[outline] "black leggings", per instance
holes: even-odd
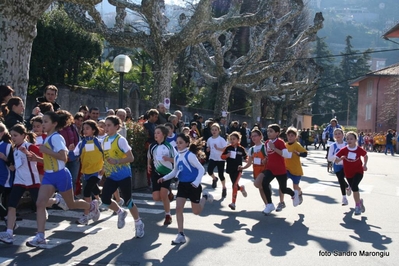
[[[131,176],[126,178],[118,181],[113,180],[109,178],[106,179],[103,187],[102,194],[101,198],[103,203],[110,206],[113,193],[119,188],[121,190],[121,194],[124,196],[125,204],[130,209],[134,206],[134,202],[132,200],[132,180]]]
[[[346,195],[346,189],[349,185],[348,184],[345,180],[344,170],[342,169],[338,172],[336,172],[336,176],[337,176],[340,187],[341,193],[343,196]]]
[[[212,176],[214,168],[217,167],[218,171],[218,176],[221,181],[223,181],[225,180],[224,173],[225,161],[215,161],[211,159],[210,158],[207,170],[207,173]]]
[[[97,176],[91,176],[86,182],[86,183],[83,194],[85,198],[91,197],[92,193],[96,196],[100,194],[100,190],[98,184],[100,180]]]
[[[352,191],[354,192],[358,192],[359,190],[359,184],[361,181],[363,177],[363,173],[356,173],[354,177],[350,178],[347,177],[347,179]]]
[[[292,196],[296,195],[295,194],[293,190],[287,187],[287,174],[279,175],[274,175],[270,170],[266,170],[262,173],[266,176],[263,178],[262,185],[263,189],[265,193],[266,197],[268,203],[272,203],[271,194],[271,190],[269,189],[269,185],[274,178],[276,177],[279,184],[279,188],[284,194],[288,194]]]

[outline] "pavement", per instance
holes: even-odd
[[[367,212],[355,217],[353,197],[349,197],[349,205],[341,207],[341,197],[336,176],[327,172],[324,150],[314,150],[310,146],[308,158],[302,158],[304,173],[300,185],[303,192],[303,204],[294,208],[289,196],[284,197],[287,207],[280,212],[273,212],[269,215],[262,214],[263,205],[258,192],[254,186],[250,169],[245,171],[240,183],[246,186],[248,198],[238,194],[236,211],[231,210],[228,205],[231,201],[231,184],[227,175],[228,194],[226,199],[222,199],[220,181],[216,189],[211,188],[211,176],[205,175],[202,181],[203,188],[213,194],[215,199],[212,203],[207,203],[203,212],[198,216],[191,213],[190,202],[186,203],[184,218],[184,224],[187,243],[180,245],[171,245],[171,241],[176,237],[177,229],[174,212],[175,202],[171,204],[173,219],[172,225],[163,226],[164,215],[161,203],[153,201],[149,190],[134,191],[133,196],[145,225],[145,236],[141,239],[134,238],[134,222],[130,216],[124,229],[117,229],[117,217],[108,211],[102,212],[99,221],[85,226],[76,225],[75,221],[82,213],[78,211],[49,210],[49,219],[46,225],[46,237],[50,240],[47,249],[30,248],[24,245],[27,239],[35,235],[36,229],[35,213],[24,213],[15,234],[15,240],[12,245],[0,244],[0,265],[199,265],[262,265],[279,263],[285,265],[398,265],[399,253],[398,201],[399,197],[399,177],[397,169],[399,164],[399,156],[392,156],[381,153],[369,153],[368,169],[360,185],[361,193]],[[275,179],[272,183],[273,193],[273,203],[278,204],[278,184]],[[0,224],[0,230],[5,230],[4,226]],[[292,188],[292,183],[288,180],[288,185]]]

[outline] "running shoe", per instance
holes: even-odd
[[[77,224],[84,225],[88,225],[88,216],[83,214],[76,222]]]
[[[365,211],[365,207],[363,203],[363,199],[360,199],[360,208],[362,213],[366,212]]]
[[[227,190],[228,189],[224,188],[222,190],[222,198],[225,198],[227,195]]]
[[[204,190],[202,193],[202,195],[206,200],[207,202],[212,203],[214,199],[213,197],[208,191]]]
[[[57,205],[59,207],[65,211],[69,210],[69,208],[62,196],[61,194],[57,193],[55,193],[55,197],[58,202]]]
[[[236,209],[236,205],[234,203],[230,203],[228,206],[231,208],[229,209],[235,210]]]
[[[6,232],[1,232],[0,235],[0,241],[7,244],[13,244],[14,237],[8,233]]]
[[[168,225],[172,223],[172,219],[171,215],[165,215],[164,225]]]
[[[240,190],[243,196],[246,197],[247,197],[247,193],[245,189],[245,187],[243,184],[240,188]]]
[[[282,211],[282,209],[286,207],[285,202],[279,202],[276,209],[275,208],[276,212],[278,212]]]
[[[267,215],[268,214],[270,214],[274,209],[275,211],[275,207],[273,203],[269,203],[269,205],[268,203],[263,211],[263,213]]]
[[[343,197],[342,200],[342,206],[344,206],[348,205],[348,201],[346,197]]]
[[[99,208],[99,204],[98,200],[94,200],[89,204],[91,205],[90,210],[91,210],[89,214],[88,215],[88,219],[92,219],[95,222],[99,220],[100,214]]]
[[[217,186],[217,184],[218,178],[214,177],[216,178],[213,178],[212,183],[212,188],[216,188]]]
[[[123,211],[118,214],[118,218],[117,225],[118,229],[122,229],[125,225],[125,219],[127,216],[128,212],[125,210],[121,210]]]
[[[350,186],[349,185],[346,189],[346,194],[347,196],[351,196],[352,191]]]
[[[137,238],[141,238],[143,237],[145,232],[144,231],[144,224],[141,220],[139,225],[137,222],[135,225],[135,235],[136,233],[135,237]]]
[[[360,206],[355,206],[355,209],[354,214],[356,215],[360,215],[361,214],[361,210]]]
[[[179,233],[179,235],[178,233],[175,240],[172,240],[172,245],[181,244],[186,243],[185,235]]]
[[[39,234],[38,233],[35,237],[30,240],[26,242],[26,244],[28,247],[32,247],[45,248],[46,244],[47,244],[47,240],[46,239],[39,236]]]
[[[121,208],[123,206],[125,202],[123,198],[120,198],[119,202],[118,200],[118,204]]]

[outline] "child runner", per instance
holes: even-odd
[[[285,163],[287,172],[287,176],[291,179],[293,183],[293,187],[294,191],[299,191],[299,205],[303,201],[301,188],[299,186],[300,179],[303,174],[302,166],[300,161],[300,157],[307,157],[307,150],[296,140],[298,133],[297,129],[293,127],[289,127],[286,132],[288,142],[286,143],[286,147],[289,154],[285,159]],[[286,207],[284,200],[284,194],[279,190],[280,201],[276,209],[277,212],[281,211],[282,209]]]
[[[207,152],[210,152],[208,166],[207,170],[208,174],[212,177],[212,188],[216,188],[218,179],[214,174],[214,168],[217,167],[218,171],[218,176],[222,184],[222,198],[225,198],[227,194],[226,190],[224,172],[225,160],[221,159],[222,153],[227,145],[226,140],[220,136],[220,126],[215,122],[210,128],[212,136],[207,140]]]
[[[337,176],[340,187],[342,198],[342,205],[348,205],[347,195],[348,196],[352,195],[351,194],[351,189],[347,182],[346,183],[345,176],[343,167],[343,163],[342,161],[338,163],[335,161],[336,157],[336,153],[342,148],[346,146],[348,144],[343,140],[344,136],[344,131],[340,128],[336,128],[334,131],[334,137],[335,141],[330,147],[328,155],[328,161],[333,162],[333,168],[334,172]]]
[[[357,146],[357,135],[354,131],[349,131],[346,135],[347,146],[338,151],[336,155],[336,163],[343,161],[343,166],[345,175],[353,192],[353,196],[356,204],[355,207],[355,215],[359,215],[365,211],[365,207],[363,203],[363,199],[360,198],[359,187],[358,187],[363,177],[364,171],[367,171],[367,167],[368,157],[367,152],[362,148]],[[363,157],[364,162],[362,163],[361,157]]]
[[[175,158],[173,171],[157,180],[160,184],[177,176],[179,180],[178,190],[176,198],[176,218],[178,226],[178,233],[176,239],[172,241],[172,244],[181,244],[186,242],[183,225],[184,218],[183,217],[184,206],[188,198],[191,202],[192,211],[195,215],[199,215],[203,209],[206,201],[211,202],[213,201],[213,196],[206,191],[202,191],[201,180],[204,174],[204,169],[197,157],[202,151],[202,142],[197,140],[190,144],[190,136],[183,133],[178,135],[177,142],[178,153]],[[201,196],[201,191],[202,193],[202,199]]]
[[[166,141],[170,143],[173,148],[177,149],[176,146],[177,134],[174,133],[174,125],[171,123],[165,123],[165,126],[168,130],[168,134],[166,138]]]
[[[171,181],[169,180],[158,184],[158,180],[164,176],[172,171],[175,154],[175,149],[169,142],[165,141],[169,131],[164,125],[158,125],[155,129],[154,137],[155,141],[150,146],[147,155],[148,160],[147,167],[148,172],[151,173],[151,178],[153,193],[152,191],[152,196],[154,201],[162,201],[164,208],[165,212],[165,216],[164,225],[168,225],[172,223],[172,218],[170,212],[170,201],[173,201],[174,196],[170,189],[170,185]]]
[[[113,193],[119,188],[126,201],[125,203],[135,221],[135,234],[136,238],[140,238],[144,236],[144,224],[141,220],[137,206],[134,203],[132,197],[132,184],[130,163],[133,162],[134,158],[130,147],[126,139],[117,133],[122,122],[119,117],[112,115],[106,118],[105,123],[107,135],[103,143],[104,159],[104,169],[106,177],[107,177],[104,183],[101,197],[103,205],[105,205],[117,213],[118,217],[117,227],[120,229],[125,226],[125,219],[127,215],[127,211],[121,208],[112,198]]]
[[[33,202],[36,202],[40,184],[39,172],[37,167],[37,163],[34,159],[33,153],[40,157],[39,148],[35,145],[26,141],[28,136],[32,143],[34,139],[33,133],[28,133],[22,124],[17,124],[10,129],[11,137],[15,146],[14,150],[15,174],[14,182],[9,197],[7,223],[7,231],[0,234],[0,241],[8,244],[12,244],[14,239],[13,234],[13,230],[16,226],[16,209],[21,198],[26,190],[30,192],[30,195]],[[50,198],[46,207],[50,207],[54,204],[57,203],[55,198]],[[66,204],[65,203],[61,197],[62,204]]]
[[[241,171],[253,165],[253,177],[255,181],[254,184],[259,190],[260,195],[266,207],[267,203],[266,197],[262,185],[263,175],[259,175],[266,169],[267,157],[266,148],[262,142],[263,138],[263,135],[259,129],[256,128],[251,131],[250,136],[254,144],[249,150],[249,158],[247,163],[244,167],[239,166],[239,170]]]
[[[247,154],[244,147],[240,146],[240,141],[241,135],[238,131],[233,131],[228,137],[230,144],[226,147],[222,153],[221,158],[227,162],[226,172],[229,174],[232,184],[233,191],[232,196],[232,202],[228,206],[234,211],[236,207],[236,203],[237,193],[239,189],[243,196],[247,198],[247,193],[244,185],[240,186],[238,185],[240,178],[241,174],[238,167],[242,165],[242,161],[247,158]]]
[[[56,112],[46,112],[43,118],[43,129],[48,135],[45,140],[44,144],[40,146],[40,151],[43,155],[43,160],[45,173],[38,194],[38,198],[36,203],[37,209],[37,223],[38,229],[35,237],[26,242],[26,246],[44,248],[47,242],[45,235],[46,211],[46,207],[50,198],[57,189],[64,199],[70,209],[90,209],[90,217],[95,221],[99,220],[100,213],[98,209],[98,202],[96,199],[90,204],[82,200],[74,200],[72,185],[72,178],[70,172],[65,166],[67,159],[67,153],[68,149],[65,145],[65,141],[58,131],[71,123],[73,117],[69,112],[62,110]]]
[[[83,194],[85,202],[91,203],[93,194],[96,199],[99,199],[100,191],[98,184],[100,179],[99,174],[103,167],[103,151],[100,143],[96,136],[98,135],[99,131],[97,124],[94,120],[85,120],[82,125],[82,132],[84,137],[77,145],[71,144],[69,147],[69,156],[73,161],[76,157],[80,157],[81,163],[81,172],[85,181]],[[84,214],[76,222],[83,225],[87,225],[89,220],[89,211],[85,210]]]
[[[34,116],[30,121],[30,122],[32,126],[32,132],[36,135],[35,138],[35,145],[39,147],[43,144],[46,137],[46,135],[43,131],[43,125],[42,116]],[[37,162],[37,168],[39,172],[40,181],[42,181],[44,173],[44,168],[42,163],[41,162]],[[39,152],[37,155],[42,158],[44,156]],[[57,193],[56,192],[56,197],[61,198],[62,196]]]
[[[293,202],[293,206],[296,207],[300,203],[299,196],[299,191],[296,190],[294,191],[287,187],[287,175],[284,157],[290,156],[283,140],[278,137],[280,132],[280,126],[276,124],[272,124],[268,126],[267,132],[268,138],[265,144],[268,156],[267,165],[267,169],[260,175],[264,177],[263,178],[262,184],[266,197],[268,203],[262,213],[268,214],[276,209],[272,202],[271,195],[271,191],[272,190],[268,189],[271,181],[276,177],[279,184],[279,188],[282,192],[282,193],[291,195]]]
[[[6,219],[7,213],[8,201],[7,203],[8,196],[11,190],[11,185],[10,181],[11,175],[10,167],[14,168],[13,164],[14,164],[12,149],[11,138],[6,126],[0,122],[0,217]]]

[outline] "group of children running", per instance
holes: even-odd
[[[118,215],[117,228],[123,228],[129,210],[135,221],[135,235],[138,239],[144,236],[144,224],[141,220],[138,209],[132,198],[132,184],[130,164],[134,159],[131,149],[126,139],[117,132],[123,123],[116,115],[107,116],[104,122],[106,137],[98,139],[99,130],[98,123],[90,119],[83,122],[81,141],[75,146],[66,147],[65,141],[58,131],[71,123],[73,117],[68,111],[46,112],[40,119],[36,119],[42,126],[36,125],[38,137],[36,143],[32,134],[27,132],[24,126],[16,125],[8,131],[4,125],[0,124],[0,168],[1,174],[0,189],[10,189],[7,220],[7,231],[0,234],[0,241],[11,245],[16,218],[16,207],[24,192],[28,190],[32,198],[36,202],[37,224],[37,234],[25,244],[31,247],[42,247],[46,245],[45,228],[47,217],[46,207],[57,204],[64,209],[82,209],[85,213],[77,222],[86,226],[90,220],[96,221],[100,218],[99,206],[113,210]],[[265,205],[263,213],[268,214],[275,210],[280,211],[286,207],[283,194],[290,194],[295,207],[301,204],[303,200],[299,183],[303,174],[300,157],[307,157],[307,151],[297,141],[297,129],[287,128],[288,143],[279,138],[280,128],[276,123],[267,128],[268,139],[264,144],[261,131],[257,128],[252,129],[251,136],[254,145],[248,151],[240,145],[241,134],[233,131],[229,136],[228,142],[219,135],[221,130],[216,122],[211,128],[212,137],[207,140],[206,150],[210,153],[207,171],[212,178],[212,188],[216,188],[219,180],[222,186],[222,198],[227,197],[226,181],[224,175],[225,166],[232,184],[231,202],[228,206],[235,211],[238,191],[246,198],[247,194],[244,186],[239,184],[242,171],[252,165],[254,182]],[[203,144],[201,140],[193,140],[186,134],[174,135],[171,125],[158,125],[155,130],[154,136],[155,142],[150,145],[147,156],[147,169],[151,174],[153,200],[163,202],[165,213],[164,226],[173,222],[170,210],[170,201],[174,199],[170,189],[170,183],[173,178],[179,179],[176,198],[176,215],[178,234],[171,244],[181,244],[186,242],[183,223],[183,209],[188,198],[191,202],[192,212],[197,215],[203,210],[205,202],[213,202],[213,196],[206,191],[202,191],[201,181],[205,171],[200,159],[203,155]],[[334,162],[334,170],[337,176],[343,197],[342,204],[348,205],[347,197],[352,191],[356,203],[355,215],[365,211],[358,186],[367,168],[367,152],[356,145],[357,134],[349,131],[346,136],[347,143],[343,142],[343,130],[335,129],[334,136],[336,141],[330,149],[328,159]],[[68,157],[73,158],[80,158],[84,184],[84,200],[74,200],[71,174],[65,166]],[[270,184],[275,177],[279,183],[280,200],[276,208],[272,201]],[[113,199],[113,194],[119,189],[125,200],[123,206]],[[15,177],[11,187],[8,181],[10,174],[9,161],[12,157]],[[102,175],[107,176],[101,192],[98,184]],[[287,177],[293,180],[293,189],[287,187]],[[213,174],[216,166],[218,170],[218,178]],[[10,155],[12,143],[14,147],[13,156]],[[242,166],[244,159],[247,163]],[[360,157],[364,157],[363,164]]]

